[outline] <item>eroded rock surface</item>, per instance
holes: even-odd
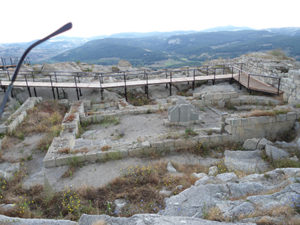
[[[198,218],[205,218],[212,208],[217,208],[221,213],[223,218],[246,218],[251,215],[267,215],[273,209],[277,207],[298,207],[300,203],[300,168],[288,168],[286,169],[278,169],[262,174],[252,174],[239,179],[231,173],[220,175],[216,177],[210,176],[206,176],[198,180],[195,185],[177,195],[166,199],[166,208],[158,213],[165,216],[180,216]]]
[[[2,215],[0,215],[0,224],[7,225],[78,225],[78,223],[73,221],[65,220],[61,220],[43,219],[29,219],[17,218],[9,217]]]
[[[197,218],[184,217],[180,217],[164,216],[153,214],[138,214],[128,218],[112,217],[105,215],[83,215],[79,221],[79,225],[92,225],[97,222],[101,221],[105,221],[107,223],[105,224],[116,225],[171,225],[220,225],[234,225],[232,224],[239,225],[250,225],[254,223],[225,223],[214,221],[205,220]]]
[[[224,154],[225,156],[224,160],[226,167],[230,170],[234,170],[241,171],[247,173],[264,172],[268,170],[268,165],[261,157],[261,152],[260,150],[250,151],[232,151],[226,150]]]

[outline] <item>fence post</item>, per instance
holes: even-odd
[[[192,88],[194,91],[195,87],[195,68],[193,71],[193,83],[192,86],[193,84]]]
[[[80,84],[80,77],[81,77],[80,73],[77,73],[78,84],[79,82]],[[81,88],[79,86],[78,90],[79,88],[79,93],[81,97],[82,95]]]
[[[128,101],[127,95],[127,91],[126,80],[126,74],[127,73],[123,72],[124,81],[124,85],[125,97],[126,101]]]
[[[169,90],[170,93],[170,97],[172,94],[172,72],[170,72],[170,82],[169,84],[170,88],[170,92]]]
[[[250,81],[250,74],[248,74],[248,79],[247,84],[248,90],[250,87],[249,88]]]
[[[278,86],[277,95],[280,95],[280,88],[281,78],[279,78],[278,81]]]
[[[165,70],[166,80],[168,77],[168,73],[167,69]],[[166,82],[166,90],[168,88],[168,84]]]
[[[30,88],[28,85],[27,76],[25,72],[25,75],[24,75],[27,88],[29,95],[29,97],[32,97],[31,93]]]
[[[146,80],[145,93],[146,94],[148,99],[149,99],[148,83],[148,75],[144,69],[144,76]]]
[[[77,86],[76,75],[74,75],[74,80],[76,89],[77,99],[79,100],[80,99],[79,94],[78,87]]]
[[[216,68],[214,68],[214,73],[213,86],[215,83],[216,72]]]
[[[53,95],[54,100],[55,98],[55,94],[53,85],[52,81],[52,77],[51,74],[49,74],[51,86],[52,91]]]
[[[34,71],[31,71],[32,76],[32,80],[34,83]],[[33,86],[35,97],[37,97],[37,94],[35,86],[34,88]]]
[[[58,87],[56,87],[57,98],[60,99]],[[58,82],[56,72],[54,72],[55,80],[56,84]]]
[[[102,74],[100,73],[98,77],[99,81],[99,86],[100,90],[101,100],[104,100],[103,94],[103,90],[102,86],[101,79]]]
[[[240,89],[239,87],[240,91],[242,88],[241,81],[240,83],[241,70],[239,70],[239,74],[238,81],[240,85]]]

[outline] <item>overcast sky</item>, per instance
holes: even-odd
[[[179,30],[201,30],[213,27],[230,25],[239,26],[245,26],[258,29],[274,27],[300,27],[300,0],[1,0],[0,24],[1,28],[0,37],[0,43],[19,42],[24,42],[42,38],[68,22],[73,22],[73,29],[63,35],[70,36],[88,37],[100,35],[107,35],[115,33],[128,32],[170,31]]]

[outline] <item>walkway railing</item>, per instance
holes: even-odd
[[[0,57],[0,69],[5,70],[8,68],[12,68],[16,67],[17,63],[18,63],[19,59],[18,57]],[[24,64],[28,64],[29,66],[30,62],[30,59],[27,57],[26,59],[25,57]]]
[[[98,88],[103,99],[103,90],[107,88],[118,88],[123,87],[124,89],[125,98],[127,99],[127,88],[131,86],[145,86],[145,93],[148,97],[148,85],[166,84],[166,88],[169,88],[170,95],[172,95],[172,86],[176,83],[192,83],[193,90],[197,81],[211,80],[214,85],[215,81],[221,79],[229,79],[238,81],[242,85],[249,89],[253,89],[254,76],[271,77],[271,76],[258,75],[246,73],[242,68],[242,66],[238,67],[234,65],[218,65],[216,66],[187,67],[169,70],[167,69],[154,71],[150,70],[124,71],[103,73],[99,72],[81,72],[59,71],[20,71],[14,86],[19,86],[26,87],[30,96],[31,96],[31,88],[33,88],[35,96],[37,95],[36,87],[48,87],[52,89],[53,98],[59,98],[59,93],[58,88],[75,88],[78,100],[82,95],[81,88]],[[0,84],[3,89],[5,89],[7,81],[11,81],[12,72],[8,71],[0,71]],[[245,84],[245,76],[249,78]],[[279,94],[280,80],[279,78],[278,89]],[[273,77],[271,78],[278,79],[277,77]]]

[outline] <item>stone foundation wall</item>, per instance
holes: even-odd
[[[84,116],[84,103],[80,102],[75,102],[77,103],[72,104],[69,111],[65,116],[62,123],[62,131],[59,137],[55,137],[52,142],[43,161],[45,167],[53,167],[62,165],[66,165],[68,164],[68,160],[71,156],[58,154],[58,151],[63,150],[72,149],[75,144],[75,139],[79,132],[80,120],[80,116]],[[56,164],[56,158],[59,162],[59,160],[64,160],[64,164]]]
[[[151,113],[155,113],[160,111],[164,111],[168,109],[172,104],[171,103],[167,103],[159,106],[157,105],[149,105],[137,107],[130,108],[132,107],[127,107],[126,110],[118,110],[110,111],[107,113],[103,112],[95,113],[94,114],[85,116],[86,115],[82,114],[81,115],[80,121],[84,123],[96,123],[102,120],[107,116],[114,116],[131,115],[144,114]]]
[[[40,97],[30,97],[8,118],[4,124],[0,125],[0,133],[2,134],[8,132],[10,133],[14,131],[19,124],[22,123],[26,116],[27,116],[27,112],[28,110],[33,108],[36,104],[42,101],[42,98]]]
[[[280,101],[270,97],[261,96],[241,95],[239,93],[233,92],[230,92],[226,93],[214,94],[202,96],[201,95],[196,93],[194,97],[199,99],[191,101],[193,102],[191,103],[200,107],[215,105],[215,106],[224,107],[226,103],[228,104],[240,106],[238,105],[255,105],[274,106],[280,104]]]
[[[290,70],[288,74],[281,79],[281,90],[284,91],[283,97],[285,98],[283,99],[289,103],[300,103],[300,70]]]
[[[88,162],[86,163],[104,162],[112,160],[117,160],[129,157],[138,157],[153,156],[154,154],[163,155],[169,154],[173,152],[182,150],[184,151],[198,146],[200,152],[202,146],[208,147],[212,147],[224,144],[226,142],[232,142],[232,136],[228,134],[218,134],[214,135],[199,136],[187,139],[183,138],[177,139],[172,139],[154,142],[144,142],[135,144],[115,146],[108,151],[97,151],[85,152],[73,154],[57,154],[58,150],[64,148],[72,146],[73,140],[72,138],[67,139],[57,138],[54,139],[43,162],[46,168],[66,165],[75,157],[77,162]]]
[[[296,119],[299,119],[300,115],[295,112],[289,112],[286,114],[281,114],[274,116],[265,116],[242,118],[225,118],[225,130],[230,134],[237,140],[243,141],[250,138],[261,138],[263,137],[273,139],[280,135],[284,134],[292,129],[295,123]]]
[[[183,134],[176,138],[169,139],[164,137],[159,137],[160,141],[146,141],[129,144],[114,145],[104,150],[101,143],[95,149],[88,144],[75,149],[75,140],[78,132],[80,121],[91,122],[95,122],[101,120],[105,116],[110,115],[134,114],[147,113],[149,109],[155,110],[159,110],[157,106],[145,107],[139,107],[138,109],[126,111],[119,111],[114,114],[98,114],[90,116],[84,116],[84,103],[77,102],[72,105],[70,110],[66,115],[62,124],[63,130],[59,137],[54,139],[43,161],[45,167],[53,167],[67,165],[74,159],[78,162],[89,162],[87,163],[103,162],[111,160],[117,160],[129,157],[142,157],[154,155],[154,154],[163,155],[182,150],[187,151],[190,149],[195,149],[200,152],[204,148],[224,145],[224,143],[241,142],[250,138],[274,138],[279,135],[289,131],[293,128],[295,121],[300,118],[300,113],[290,112],[273,116],[266,116],[242,118],[224,118],[223,125],[224,129],[220,129],[216,132],[208,132],[212,135],[207,135],[201,130],[195,130],[199,135],[185,138]],[[70,120],[70,115],[73,115],[73,120]]]

